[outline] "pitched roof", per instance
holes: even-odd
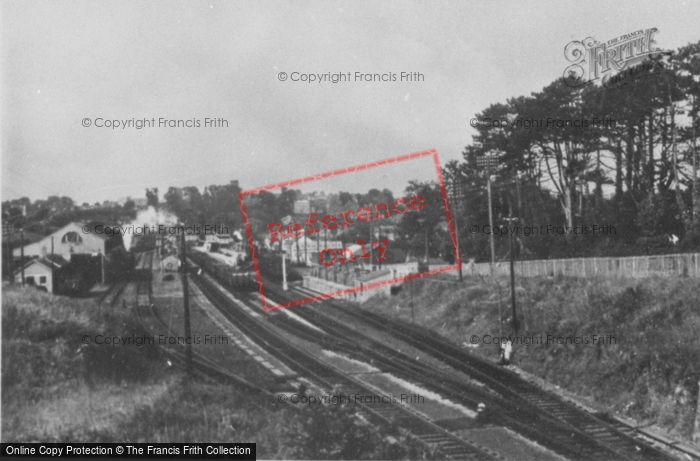
[[[71,228],[80,234],[83,234],[82,229],[86,224],[86,222],[80,221],[74,221],[76,222],[71,222],[53,232],[48,235],[43,237],[42,240],[48,239],[49,241],[51,236],[61,237],[65,233]],[[105,233],[99,234],[93,231],[88,234],[104,240],[110,239],[110,236],[103,234]],[[93,225],[89,227],[94,227]]]
[[[101,239],[106,241],[107,240],[111,238],[110,235],[106,235],[105,233],[97,233],[93,231],[88,233],[93,236]],[[84,227],[86,223],[84,222],[72,222],[63,228],[70,226],[71,225],[75,225],[80,227]],[[108,227],[117,227],[119,226],[115,226],[107,225],[106,224],[103,226]],[[101,224],[103,223],[99,223],[97,224]],[[93,228],[94,230],[94,226],[92,226]]]
[[[56,254],[50,255],[52,254],[47,254],[43,259],[45,259],[48,264],[52,263],[55,267],[59,268],[69,264],[69,261],[65,259],[62,255]]]
[[[70,263],[60,255],[48,255],[43,257],[33,258],[25,263],[25,264],[14,272],[16,274],[34,264],[39,264],[51,270],[54,269],[58,269]]]

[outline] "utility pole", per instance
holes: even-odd
[[[181,263],[181,276],[183,291],[184,324],[186,343],[186,371],[188,376],[192,376],[192,355],[191,332],[190,320],[189,299],[188,279],[187,272],[186,245],[186,241],[184,231],[181,235],[181,249],[180,253]]]
[[[459,231],[457,223],[457,203],[459,199],[457,192],[457,180],[456,178],[451,181],[452,185],[452,192],[453,202],[455,206],[451,213],[452,215],[453,226],[456,238],[456,254],[455,252],[456,261],[459,266],[459,278],[460,282],[463,282],[463,273],[461,257],[461,253],[459,235]]]
[[[428,229],[426,226],[425,233],[425,255],[424,262],[428,263],[428,255],[429,257],[428,250]]]
[[[280,245],[282,261],[282,265],[283,285],[283,290],[286,291],[288,290],[288,286],[287,282],[286,273],[285,251],[282,240],[281,242],[280,240]]]
[[[517,335],[518,329],[518,323],[516,313],[516,295],[515,284],[514,261],[514,253],[513,234],[510,229],[508,230],[509,236],[510,269],[511,289],[512,320],[513,331],[515,335]],[[509,205],[509,218],[505,218],[509,221],[509,225],[512,227],[513,222],[519,218],[512,218],[512,205]]]
[[[9,274],[9,281],[12,285],[14,282],[14,269],[12,249],[11,244],[12,229],[12,225],[9,221],[2,222],[2,232],[3,236],[7,236],[7,249],[5,253],[7,256],[6,268],[3,270],[3,274]]]
[[[413,325],[414,321],[414,307],[413,288],[413,280],[411,279],[409,283],[410,283],[411,300],[410,304],[411,308],[411,322]],[[411,275],[410,273],[409,276]]]
[[[494,275],[495,253],[495,249],[493,227],[492,200],[491,195],[491,179],[492,168],[496,167],[498,163],[498,159],[496,155],[484,155],[477,158],[477,165],[482,168],[486,168],[487,182],[488,208],[489,216],[489,223],[491,231],[490,236],[491,262],[490,272],[492,276]]]
[[[696,116],[694,113],[691,120],[692,128],[692,156],[693,154],[692,165],[693,176],[692,183],[693,193],[691,199],[693,206],[692,210],[693,212],[693,218],[692,222],[694,225],[693,229],[696,233],[700,231],[700,191],[698,188],[700,185],[698,182],[698,173],[696,139]],[[700,55],[699,52],[696,56]],[[696,98],[694,98],[695,103]]]
[[[52,234],[51,239],[51,289],[52,287],[51,293],[55,292],[55,288],[56,284],[54,266],[55,265],[54,260],[54,237]]]
[[[100,249],[99,254],[100,258],[101,274],[101,284],[105,285],[105,280],[104,261],[104,256]]]
[[[324,249],[328,249],[328,243],[327,234],[328,230],[324,228],[324,239],[325,245]],[[325,271],[325,278],[328,282],[329,279],[328,274],[328,265],[327,267],[324,263]],[[325,255],[324,257],[324,262],[325,260]],[[323,253],[326,254],[328,253]]]
[[[455,256],[456,258],[456,262],[458,265],[459,277],[459,281],[463,283],[463,270],[462,265],[460,244],[459,235],[459,231],[456,220],[456,217],[453,213],[453,223],[456,239],[456,252]]]
[[[372,226],[372,222],[370,219],[369,224],[369,238],[370,236],[369,245],[369,253],[372,254],[373,252],[372,244],[373,240]],[[372,266],[372,261],[370,256],[370,260],[369,262],[371,268]]]
[[[20,259],[21,273],[21,281],[23,288],[25,285],[25,281],[24,260],[24,248],[23,241],[24,243],[23,233],[23,229],[20,229],[20,253],[21,261]]]

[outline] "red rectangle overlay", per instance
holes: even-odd
[[[239,195],[239,201],[243,219],[245,224],[248,243],[255,273],[259,295],[263,310],[267,312],[305,304],[363,291],[371,290],[382,286],[398,284],[410,280],[427,277],[441,273],[459,269],[462,263],[453,220],[448,201],[437,151],[432,149],[377,161],[376,161],[292,180],[285,181],[274,184],[242,191]],[[381,166],[395,164],[418,159],[427,157],[432,157],[452,245],[455,256],[455,265],[445,266],[422,272],[366,284],[358,287],[352,287],[290,301],[280,304],[271,304],[266,297],[260,266],[256,252],[253,235],[245,203],[246,197],[265,191],[270,192],[274,190],[310,183],[315,181],[367,170]]]

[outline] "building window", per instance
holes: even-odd
[[[33,285],[35,284],[34,276],[27,276],[25,279],[26,284]]]
[[[81,244],[82,242],[82,238],[75,232],[70,231],[72,232],[67,232],[62,238],[62,243],[72,243]]]
[[[45,276],[40,276],[40,284],[46,284],[47,280],[47,277]]]

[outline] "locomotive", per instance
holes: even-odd
[[[209,274],[221,284],[235,291],[257,291],[257,286],[255,274],[250,263],[245,266],[238,268],[234,268],[201,252],[193,251],[188,255],[201,269]]]

